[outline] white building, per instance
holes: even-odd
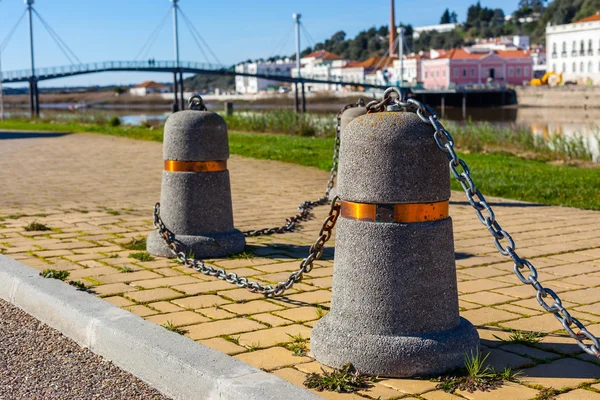
[[[425,26],[417,27],[413,28],[413,39],[418,39],[421,33],[432,31],[436,31],[442,33],[449,32],[453,30],[457,27],[457,23],[448,23],[446,24],[442,24]]]
[[[291,70],[294,65],[292,61],[287,59],[270,62],[262,62],[242,63],[235,66],[235,71],[239,73],[272,75],[285,76],[290,76]],[[267,90],[271,87],[280,86],[280,81],[261,78],[237,75],[235,79],[235,84],[236,92],[244,94],[256,94]]]
[[[152,94],[157,94],[170,93],[171,91],[170,86],[165,85],[152,81],[146,81],[129,89],[130,94],[134,96],[144,96]]]
[[[563,73],[563,82],[575,81],[581,84],[587,83],[600,84],[600,13],[569,24],[552,26],[547,26],[546,31],[547,70],[558,73]]]
[[[426,53],[424,54],[412,54],[404,57],[402,64],[399,59],[393,62],[393,84],[399,84],[402,80],[403,84],[411,86],[417,84],[418,82],[422,82],[422,60],[427,57]],[[401,69],[403,75],[401,80]]]
[[[347,60],[342,59],[339,55],[323,50],[318,50],[300,59],[301,68],[300,73],[300,77],[323,80],[343,80],[341,69],[347,64]],[[313,92],[324,91],[333,91],[339,89],[339,85],[332,84],[310,83],[305,83],[305,90]],[[291,77],[298,77],[298,72],[296,67],[291,69]]]
[[[529,49],[530,45],[530,40],[529,36],[522,36],[516,35],[514,36],[505,36],[493,38],[483,39],[476,39],[475,44],[470,47],[473,49],[500,50],[525,50]]]

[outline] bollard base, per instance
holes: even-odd
[[[202,259],[209,258],[222,257],[241,252],[245,250],[245,239],[243,234],[238,229],[233,231],[221,234],[201,236],[177,235],[176,240],[187,250],[192,252],[194,258]],[[148,237],[147,242],[147,251],[153,255],[162,257],[175,258],[175,256],[165,242],[163,238],[158,235],[157,231],[153,231]]]
[[[420,376],[424,377],[436,375],[464,366],[465,355],[476,349],[479,344],[479,336],[473,325],[462,317],[458,326],[449,330],[414,336],[400,336],[372,335],[352,332],[352,323],[330,314],[319,320],[311,334],[311,350],[317,361],[331,367],[340,368],[350,362],[360,372],[369,375],[404,378]]]

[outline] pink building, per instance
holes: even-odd
[[[445,89],[477,84],[485,84],[492,80],[494,84],[507,85],[505,84],[520,85],[532,78],[532,59],[528,51],[522,50],[510,50],[474,51],[467,49],[454,49],[447,51],[432,51],[432,58],[423,60],[422,65],[423,70],[422,78],[425,89]]]

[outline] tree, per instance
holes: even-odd
[[[458,23],[458,19],[457,15],[455,11],[452,11],[450,15],[450,22],[452,23],[456,23],[454,24]]]
[[[446,8],[440,19],[440,24],[447,24],[451,22],[451,18],[449,9],[447,8]]]

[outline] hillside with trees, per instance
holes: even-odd
[[[545,29],[548,23],[555,24],[567,24],[597,13],[600,9],[600,0],[520,0],[518,7],[507,19],[502,9],[483,7],[479,1],[467,8],[465,21],[459,23],[456,11],[448,8],[444,11],[439,20],[439,24],[457,23],[457,28],[449,32],[441,33],[434,31],[421,33],[417,39],[413,39],[413,27],[409,24],[401,24],[405,29],[405,52],[426,51],[433,48],[440,49],[449,49],[471,45],[479,38],[487,38],[508,35],[529,35],[532,44],[545,45]],[[388,49],[389,27],[385,25],[380,27],[372,27],[359,33],[350,39],[344,31],[338,31],[329,38],[303,50],[300,56],[304,56],[316,50],[325,50],[339,55],[343,58],[362,61],[374,56],[384,56]],[[215,88],[225,90],[234,88],[234,77],[198,76],[186,79],[186,86],[199,91],[211,91]],[[277,56],[267,59],[273,61],[287,56]],[[294,53],[288,58],[295,59]],[[265,61],[263,58],[255,61]]]

